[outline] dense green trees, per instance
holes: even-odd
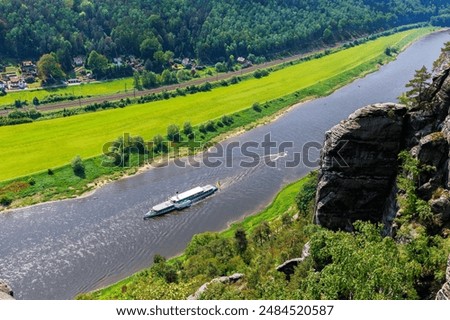
[[[93,50],[110,58],[123,54],[130,54],[141,57],[153,66],[151,70],[159,73],[158,67],[172,52],[177,57],[196,57],[205,62],[227,61],[231,55],[255,58],[283,51],[303,50],[313,46],[352,38],[359,35],[405,24],[430,20],[439,25],[448,25],[450,13],[448,1],[436,0],[425,1],[417,0],[339,0],[335,1],[325,0],[252,0],[248,1],[236,0],[229,1],[217,0],[130,0],[125,3],[111,0],[70,0],[66,1],[22,0],[4,1],[0,0],[0,55],[21,58],[37,58],[46,53],[55,52],[64,69],[68,67],[69,56],[88,55]]]

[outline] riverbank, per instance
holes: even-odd
[[[51,169],[52,174],[46,171],[16,179],[0,182],[0,198],[5,198],[7,205],[2,209],[20,207],[42,202],[80,196],[87,192],[91,192],[108,181],[116,180],[122,177],[132,175],[139,171],[139,167],[147,163],[139,158],[132,155],[130,163],[135,164],[126,168],[108,167],[100,166],[104,157],[94,157],[85,160],[86,176],[81,178],[74,175],[69,165]],[[205,149],[220,140],[226,135],[242,132],[253,128],[258,125],[266,123],[274,119],[298,102],[330,94],[335,90],[368,73],[375,71],[383,64],[394,59],[394,57],[386,55],[383,49],[380,53],[372,54],[371,59],[352,68],[347,69],[338,74],[303,88],[288,95],[253,106],[231,114],[232,122],[225,125],[221,118],[213,120],[214,129],[209,131],[200,130],[209,123],[203,123],[193,127],[198,141]],[[429,33],[431,29],[422,29],[405,37],[401,37],[397,44],[404,49],[415,40]],[[151,161],[156,160],[151,157],[146,160]],[[187,137],[183,137],[186,142]]]

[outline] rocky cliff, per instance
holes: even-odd
[[[443,286],[441,290],[437,293],[436,300],[450,300],[450,255],[448,258],[446,274],[446,282]]]
[[[401,150],[408,150],[412,157],[418,161],[421,167],[427,169],[420,172],[415,182],[418,197],[429,203],[433,215],[434,227],[442,230],[450,221],[450,171],[449,156],[450,134],[450,70],[448,69],[434,79],[433,83],[421,96],[422,102],[418,105],[407,106],[389,103],[367,106],[357,111],[346,120],[337,125],[327,132],[321,156],[321,163],[316,201],[315,222],[332,230],[351,230],[353,222],[360,220],[385,223],[388,228],[392,227],[392,221],[400,214],[398,205],[397,178],[400,169],[398,157]]]
[[[1,280],[0,281],[0,300],[14,300],[13,296],[13,292],[10,286],[5,282]]]
[[[329,229],[351,231],[356,220],[384,223],[386,234],[395,236],[397,229],[406,223],[423,225],[429,235],[440,234],[443,238],[450,236],[450,73],[450,69],[446,69],[438,76],[434,78],[432,84],[407,106],[390,103],[373,105],[362,108],[326,133],[324,146],[322,151],[315,210],[315,222]],[[446,282],[437,295],[436,299],[450,299],[450,259]],[[397,241],[407,241],[398,236]],[[402,161],[398,160],[401,154]],[[430,281],[428,287],[432,286]]]

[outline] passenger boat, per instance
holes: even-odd
[[[144,215],[144,219],[148,219],[154,217],[166,214],[175,210],[182,210],[191,206],[195,202],[197,202],[216,192],[218,189],[217,187],[210,185],[205,185],[207,186],[193,188],[180,194],[177,194],[169,199],[169,200],[154,206],[151,210]]]

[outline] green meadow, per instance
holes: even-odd
[[[157,134],[165,135],[167,126],[172,123],[180,125],[189,120],[194,126],[212,119],[216,119],[225,114],[231,114],[249,108],[256,102],[263,103],[304,90],[308,92],[313,86],[317,86],[313,96],[329,93],[329,87],[323,85],[328,82],[333,83],[335,88],[341,86],[357,76],[374,70],[378,62],[383,62],[391,58],[384,54],[387,47],[402,48],[422,36],[431,32],[432,28],[423,28],[410,30],[374,40],[359,46],[337,52],[321,58],[304,62],[273,72],[268,76],[260,79],[252,78],[231,86],[217,88],[212,91],[117,109],[91,113],[13,126],[0,127],[0,153],[2,157],[0,167],[0,181],[6,180],[40,171],[65,165],[77,154],[86,159],[101,154],[103,145],[125,133],[142,136],[146,139],[150,139]],[[297,99],[305,99],[306,94]]]

